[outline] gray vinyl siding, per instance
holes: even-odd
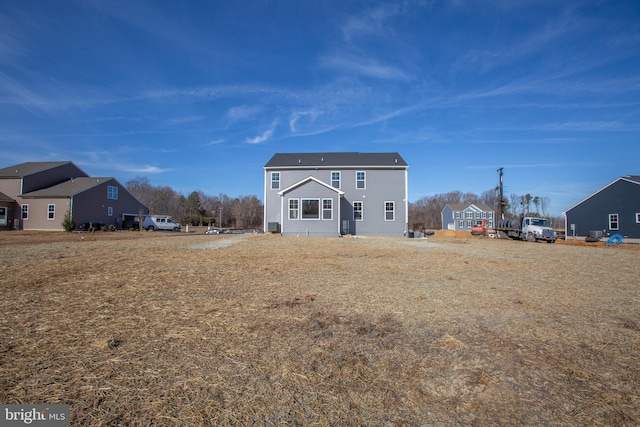
[[[406,229],[407,208],[406,197],[406,168],[369,168],[364,167],[338,168],[334,167],[301,169],[273,168],[265,168],[265,231],[270,222],[282,223],[281,210],[281,202],[279,192],[311,176],[331,186],[331,172],[341,172],[340,190],[344,192],[344,198],[339,201],[337,193],[314,182],[314,188],[321,192],[316,194],[306,189],[305,197],[323,197],[325,190],[334,195],[334,221],[341,221],[331,225],[333,235],[337,234],[338,223],[342,229],[342,220],[349,221],[349,234],[360,234],[403,235]],[[363,201],[364,221],[353,221],[353,201]],[[395,221],[385,221],[385,202],[394,201],[395,209]],[[356,189],[356,175],[358,171],[366,171],[366,189]],[[280,189],[271,189],[271,175],[273,171],[280,172]],[[325,221],[321,221],[313,226],[318,229],[318,233],[326,233]],[[291,197],[288,192],[284,197],[284,218],[287,219],[288,211],[287,197]],[[309,225],[296,224],[296,231],[305,233]],[[286,234],[290,224],[282,224]],[[341,218],[337,218],[338,211],[339,202]],[[299,194],[297,188],[294,194]],[[305,188],[308,184],[300,187]],[[303,223],[308,221],[298,221]]]
[[[282,235],[289,235],[320,236],[338,236],[339,215],[338,208],[340,200],[338,194],[334,191],[321,185],[314,181],[310,181],[285,193],[282,199],[283,207]],[[317,199],[319,202],[319,219],[302,219],[302,199]],[[331,220],[322,219],[322,201],[325,199],[332,199],[333,212]],[[289,219],[289,200],[292,199],[298,200],[298,219],[293,220]]]
[[[636,222],[636,214],[640,213],[640,185],[635,183],[620,179],[586,199],[566,212],[566,231],[568,236],[573,234],[569,224],[575,224],[575,235],[580,236],[589,236],[591,231],[604,231],[611,234],[619,234],[631,238],[640,238],[640,224]],[[615,230],[609,229],[609,214],[618,214],[619,229]]]

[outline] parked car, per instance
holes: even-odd
[[[145,217],[143,224],[143,228],[149,231],[160,230],[177,231],[181,231],[181,225],[175,221],[172,217],[165,215],[150,215]]]
[[[217,229],[209,229],[205,231],[204,234],[215,235],[222,233]]]

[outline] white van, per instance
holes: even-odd
[[[180,231],[181,227],[172,217],[165,215],[149,215],[145,217],[143,224],[143,228],[149,231],[159,230]]]

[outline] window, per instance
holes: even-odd
[[[361,201],[355,201],[353,202],[354,220],[357,221],[362,221],[363,219],[363,202]]]
[[[118,198],[118,187],[114,186],[108,186],[107,189],[107,198],[110,199],[117,200]]]
[[[302,219],[320,219],[320,215],[319,211],[320,201],[319,199],[301,199]]]
[[[480,212],[476,212],[475,218],[476,217],[477,219],[481,219],[481,217],[482,217]]]
[[[465,218],[468,219],[472,219],[473,217],[473,212],[466,212],[465,214]]]
[[[487,212],[482,212],[482,218],[485,219],[487,218]]]
[[[636,223],[640,223],[640,213],[639,213],[634,214],[636,215]]]
[[[331,185],[335,188],[341,188],[341,172],[337,171],[333,171],[332,173],[331,171]]]
[[[271,188],[272,190],[279,189],[280,187],[280,172],[272,172],[271,175]]]
[[[461,213],[460,211],[456,211],[455,213],[455,217],[456,219],[460,219],[461,217]]]
[[[55,205],[53,204],[48,204],[47,215],[48,220],[54,220],[55,218]]]
[[[487,217],[488,219],[492,219],[493,217],[493,212],[487,212]]]
[[[356,188],[359,189],[365,189],[366,187],[366,173],[363,171],[357,171],[356,174]]]
[[[391,201],[387,201],[386,203],[385,201],[385,221],[394,221],[395,219],[395,202]]]
[[[322,217],[323,220],[331,220],[332,218],[333,206],[333,200],[331,199],[323,199],[322,202],[323,206]]]
[[[21,217],[23,220],[27,220],[29,216],[29,205],[27,204],[22,204],[21,207]]]
[[[471,221],[467,220],[466,223],[466,228],[471,228]]]
[[[609,214],[609,229],[612,230],[618,230],[619,228],[619,223],[618,214]]]
[[[460,220],[459,222],[458,220],[458,228],[461,229],[464,227],[464,221]]]
[[[5,226],[3,225],[7,225],[7,208],[5,207],[0,207],[0,225]]]
[[[109,217],[113,216],[113,207],[109,207],[107,208],[108,210],[107,214]]]
[[[289,199],[289,219],[292,220],[297,220],[299,217],[299,201],[296,199]]]

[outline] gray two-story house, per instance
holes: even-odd
[[[365,235],[404,235],[407,229],[408,215],[408,165],[398,153],[329,152],[325,153],[276,153],[264,167],[264,232],[277,232],[285,235],[312,236]]]
[[[454,203],[445,205],[441,213],[442,227],[443,230],[471,230],[472,226],[477,224],[481,224],[483,220],[487,220],[487,228],[491,230],[494,226],[495,216],[495,211],[490,207],[484,204],[475,204]]]

